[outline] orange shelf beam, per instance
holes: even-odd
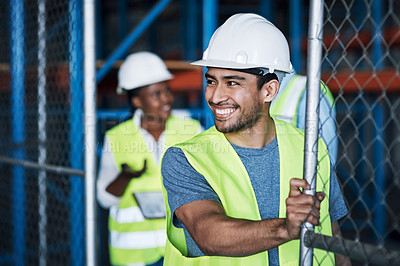
[[[343,91],[347,93],[353,93],[358,92],[361,90],[364,92],[380,93],[384,91],[389,92],[400,92],[400,72],[393,70],[388,70],[384,71],[373,72],[369,71],[350,73],[343,72],[337,73],[333,76],[332,74],[322,74],[321,78],[328,86],[333,93],[338,93],[339,91]]]

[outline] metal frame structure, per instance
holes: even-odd
[[[13,133],[12,137],[14,143],[21,146],[15,150],[11,157],[21,160],[25,159],[25,151],[22,146],[25,141],[25,125],[24,121],[25,111],[24,99],[25,95],[24,79],[25,75],[25,59],[24,52],[25,42],[24,35],[25,37],[24,16],[25,18],[24,1],[13,0],[10,2],[11,10],[11,25],[13,29],[11,32],[11,73],[12,107],[12,127]],[[25,232],[26,224],[25,216],[20,214],[25,212],[25,193],[24,186],[26,177],[24,167],[14,165],[12,169],[13,179],[12,188],[14,197],[12,207],[14,209],[12,219],[14,227],[13,232],[13,257],[19,260],[15,263],[23,266],[23,259],[26,253]]]
[[[85,116],[84,120],[85,124],[85,171],[85,204],[86,214],[85,221],[86,265],[91,266],[98,265],[97,246],[97,211],[96,188],[97,167],[96,162],[96,138],[96,127],[97,123],[96,110],[96,66],[95,19],[95,0],[84,0],[84,5],[83,9],[84,13],[84,112]]]
[[[321,69],[322,47],[323,25],[323,0],[312,0],[310,6],[310,15],[308,35],[308,43],[309,51],[307,57],[307,93],[306,116],[305,134],[304,155],[304,168],[303,177],[310,185],[310,190],[304,190],[303,193],[310,195],[315,195],[316,191],[317,167],[317,161],[319,126],[319,107],[320,91]],[[314,231],[314,226],[307,222],[302,224],[300,235],[300,265],[308,266],[312,265],[313,257],[313,249],[304,245],[304,237],[307,231]]]

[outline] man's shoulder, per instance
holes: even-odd
[[[180,159],[185,158],[185,156],[182,150],[178,147],[172,146],[173,147],[169,147],[164,154],[163,159],[163,163],[166,161],[180,161]]]

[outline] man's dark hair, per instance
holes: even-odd
[[[267,73],[267,74],[263,76],[261,75],[256,75],[257,77],[257,86],[258,90],[261,90],[262,86],[266,83],[274,79],[276,79],[279,83],[279,80],[276,74],[274,73]]]
[[[251,74],[256,75],[257,79],[257,87],[260,91],[263,85],[271,80],[275,79],[279,82],[278,76],[274,73],[270,73],[264,74],[264,70],[257,68],[251,68],[249,69],[232,69],[234,70],[242,72]]]

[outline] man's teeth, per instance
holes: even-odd
[[[216,109],[216,113],[222,115],[229,114],[235,111],[235,110],[234,108],[231,108],[227,109]]]

